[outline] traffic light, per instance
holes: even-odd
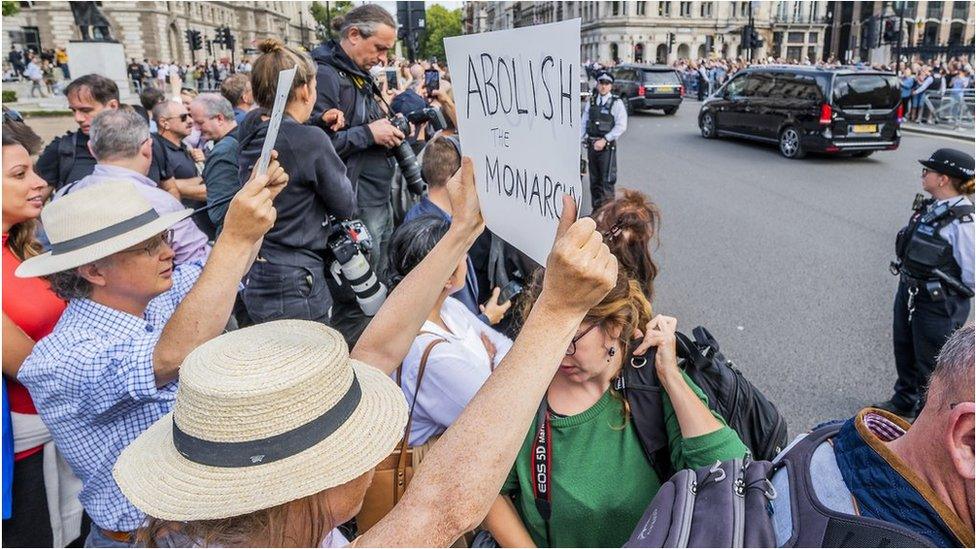
[[[202,49],[202,42],[201,31],[189,29],[185,31],[188,45],[190,46],[190,50],[194,51]]]
[[[764,45],[764,41],[755,29],[756,28],[750,28],[751,31],[750,36],[750,43],[752,48],[760,48]]]
[[[668,51],[670,52],[673,48],[675,44],[675,38],[676,38],[674,33],[668,33]]]
[[[884,22],[883,40],[887,43],[893,43],[898,42],[898,37],[897,20],[894,18],[887,18]]]
[[[752,44],[753,34],[751,27],[747,26],[743,26],[741,33],[741,46],[743,50],[747,50],[752,48]]]

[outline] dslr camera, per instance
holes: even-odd
[[[337,221],[332,215],[328,220],[330,231],[327,241],[329,249],[334,259],[330,267],[330,271],[338,284],[349,283],[355,295],[357,303],[365,315],[374,317],[387,297],[387,289],[383,283],[379,281],[365,256],[372,247],[372,240],[364,223],[360,219]]]
[[[412,194],[420,196],[426,191],[426,185],[421,175],[421,169],[410,143],[406,139],[392,150],[399,167],[407,183],[407,187]],[[447,126],[446,122],[439,108],[433,107],[426,107],[406,114],[398,113],[389,118],[390,122],[406,136],[410,135],[410,124],[418,125],[429,121],[435,131],[443,129]]]

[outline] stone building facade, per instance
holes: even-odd
[[[271,36],[279,37],[288,44],[309,46],[316,43],[316,24],[309,10],[311,2],[301,1],[116,1],[97,2],[110,22],[113,38],[122,44],[127,58],[172,61],[182,64],[191,62],[190,48],[184,32],[189,29],[201,31],[203,39],[203,49],[195,52],[195,60],[230,58],[232,52],[224,46],[210,42],[214,37],[216,27],[228,26],[236,40],[234,56],[238,60],[255,49],[260,39]],[[3,17],[2,50],[8,52],[12,44],[37,50],[65,46],[71,40],[80,39],[80,32],[76,29],[68,1],[20,2],[20,11],[16,16]]]
[[[749,23],[750,10],[755,27],[765,44],[753,53],[758,57],[770,56],[796,60],[816,60],[822,56],[829,1],[807,0],[760,2],[736,1],[627,1],[466,2],[464,11],[466,32],[481,32],[577,18],[581,18],[581,56],[583,60],[666,63],[677,59],[744,56],[741,46],[741,29]]]

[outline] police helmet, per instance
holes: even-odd
[[[919,160],[919,163],[931,170],[944,175],[966,181],[974,178],[974,157],[962,151],[948,148],[943,148],[935,151],[928,160]]]

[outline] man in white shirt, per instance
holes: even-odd
[[[627,117],[626,108],[622,99],[611,92],[614,77],[605,71],[597,77],[597,93],[591,96],[588,109],[584,109],[581,125],[583,142],[588,148],[588,166],[592,207],[595,211],[601,204],[612,199],[616,180],[616,140],[627,130]]]

